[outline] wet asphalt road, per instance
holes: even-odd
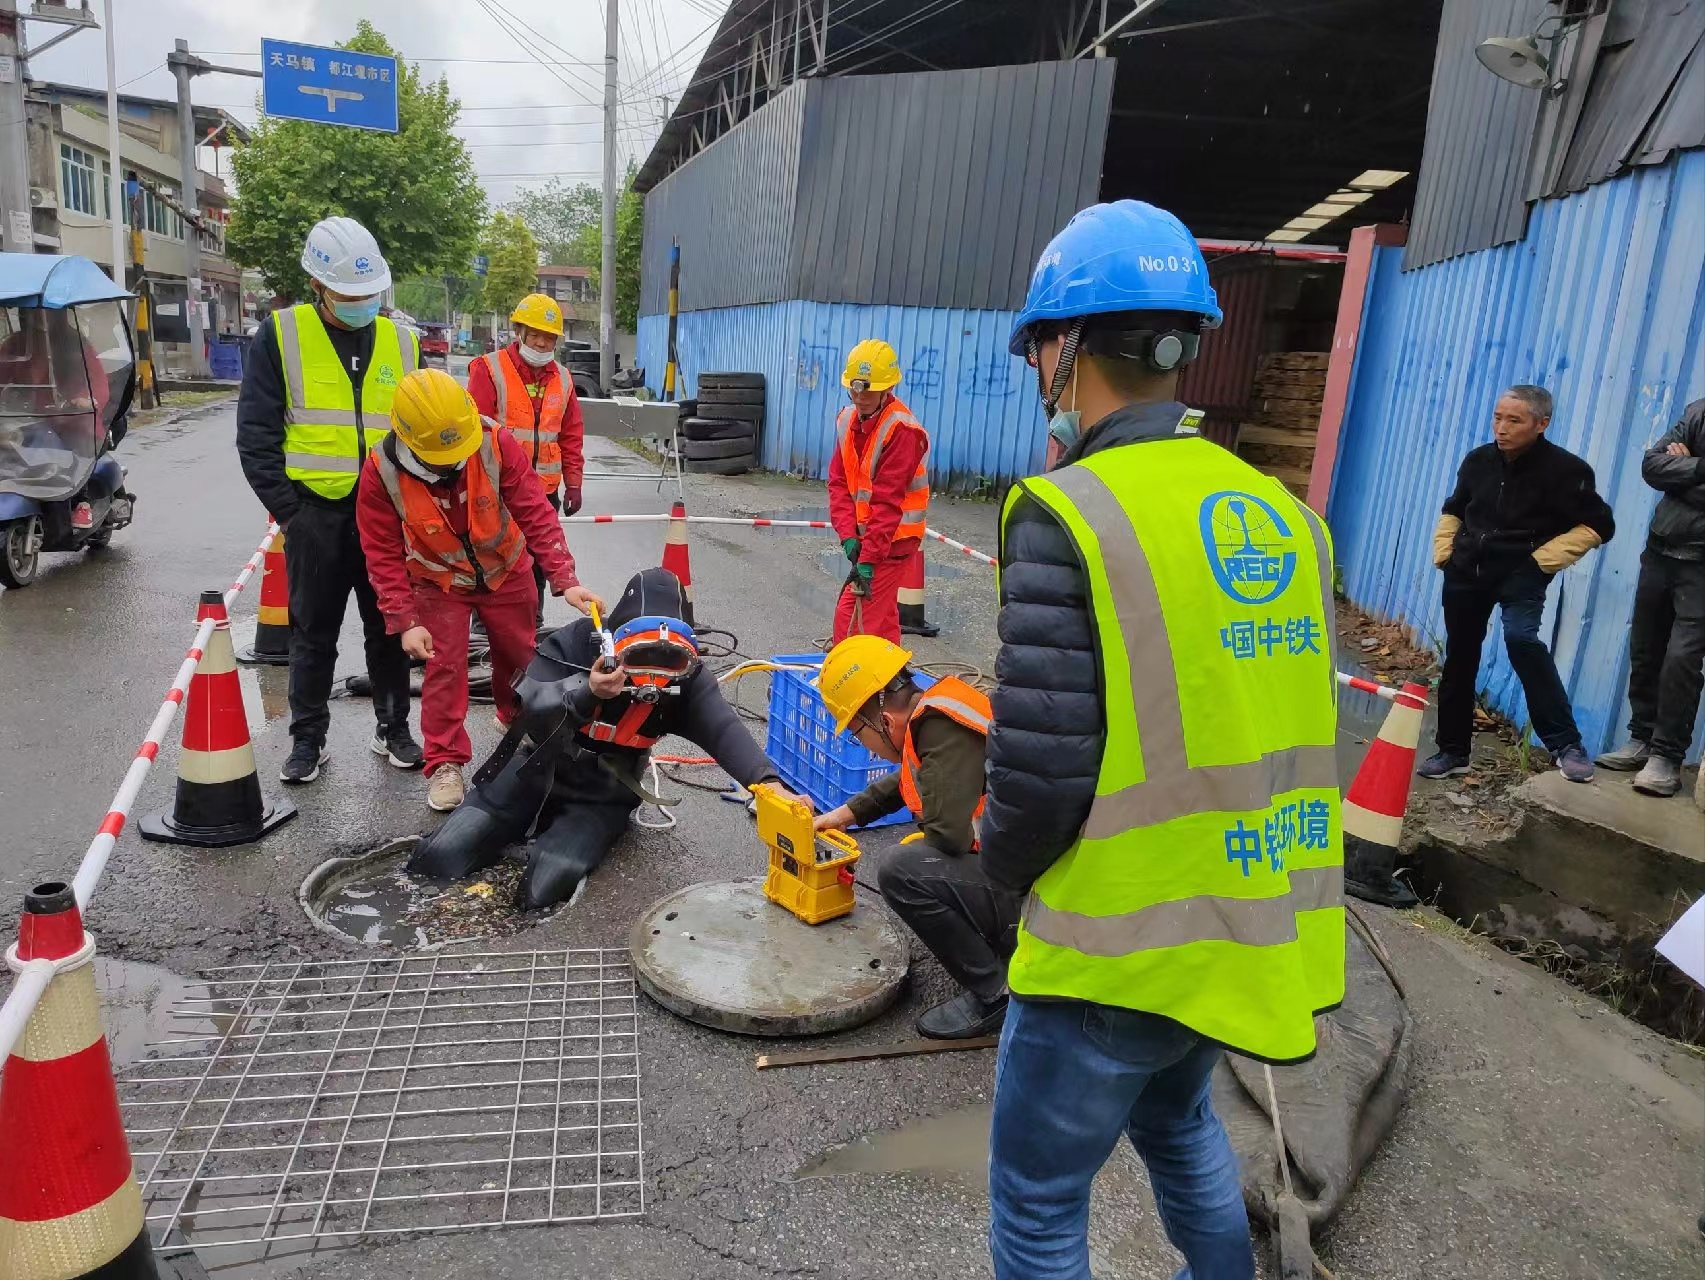
[[[1406,977],[1419,1029],[1415,1098],[1322,1252],[1342,1276],[1697,1277],[1699,1256],[1691,1218],[1705,1202],[1697,1156],[1705,1137],[1696,1063],[1548,978],[1440,928],[1371,912]],[[985,1052],[755,1074],[754,1053],[774,1047],[693,1027],[647,1004],[641,1017],[649,1212],[641,1222],[389,1240],[225,1268],[224,1275],[581,1277],[617,1280],[678,1276],[987,1277],[979,1112],[991,1093],[993,1056]],[[28,884],[70,873],[106,807],[190,637],[198,591],[227,585],[262,533],[263,517],[236,466],[229,405],[135,432],[121,453],[139,497],[138,519],[101,558],[51,557],[34,587],[0,595],[0,913],[7,933]],[[420,777],[394,771],[366,751],[372,713],[365,702],[337,701],[323,781],[292,793],[302,816],[259,845],[214,853],[144,844],[127,830],[89,920],[105,954],[191,972],[260,960],[348,958],[355,948],[310,928],[294,902],[301,878],[322,859],[431,827]],[[500,945],[505,949],[620,946],[645,905],[688,883],[757,873],[762,857],[744,813],[706,793],[686,791],[675,831],[632,831],[575,905]],[[691,541],[699,622],[734,629],[747,655],[802,652],[826,632],[841,560],[825,535],[697,528]],[[1176,1269],[1136,1162],[1121,1148],[1100,1179],[1090,1227],[1098,1277],[1159,1280]],[[930,612],[945,632],[918,655],[992,667],[994,606],[986,570],[932,546]],[[821,486],[777,478],[689,478],[688,503],[699,514],[804,515],[822,505]],[[799,1171],[846,1142],[945,1116],[929,1172],[898,1158],[890,1171],[801,1179]],[[632,570],[659,561],[662,526],[602,526],[570,535],[584,580],[612,598]],[[277,795],[276,771],[287,751],[283,671],[262,667],[243,674],[264,788]],[[914,948],[914,981],[893,1012],[828,1044],[907,1039],[916,1011],[947,993],[944,975]],[[589,483],[588,511],[658,511],[667,503],[650,484]],[[993,507],[939,503],[933,525],[992,550]],[[145,786],[139,814],[169,805],[175,745]],[[1376,712],[1350,704],[1343,750],[1349,768]],[[239,647],[252,632],[258,584],[251,584],[233,613]],[[640,466],[607,442],[589,443],[594,465]],[[470,716],[477,756],[497,739],[488,714]],[[360,659],[353,610],[344,651]],[[870,841],[873,865],[893,837]]]

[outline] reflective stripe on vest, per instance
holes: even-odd
[[[635,700],[627,707],[618,721],[614,723],[605,720],[593,719],[580,727],[579,732],[592,740],[624,747],[648,749],[658,741],[659,737],[642,735],[639,731],[656,709],[656,705]]]
[[[343,498],[353,491],[367,453],[390,432],[389,414],[395,389],[401,378],[418,367],[418,344],[412,331],[404,341],[398,328],[386,317],[375,318],[372,351],[362,378],[359,412],[351,380],[314,305],[303,303],[274,313],[274,326],[286,388],[284,456],[286,476],[324,497]]]
[[[1034,884],[1008,981],[1019,994],[1063,996],[1160,1013],[1253,1056],[1282,1061],[1305,1057],[1315,1049],[1313,1014],[1343,999],[1342,837],[1334,750],[1335,698],[1330,638],[1331,549],[1323,524],[1276,483],[1205,440],[1176,437],[1117,447],[1014,487],[1002,520],[1026,497],[1053,514],[1073,539],[1087,572],[1105,687],[1107,735],[1095,799],[1079,840]]]
[[[479,451],[463,470],[468,524],[467,536],[457,535],[428,485],[393,463],[383,448],[375,454],[375,466],[402,524],[407,569],[412,580],[431,582],[442,590],[472,592],[482,585],[495,590],[514,568],[525,547],[525,539],[501,500],[501,466],[494,436],[485,431]]]
[[[849,493],[854,502],[857,530],[860,537],[865,535],[872,508],[873,482],[883,452],[896,430],[923,430],[922,426],[899,399],[891,396],[879,413],[861,458],[852,439],[857,412],[849,405],[840,410],[837,420],[837,444]],[[929,495],[926,433],[925,450],[901,500],[901,518],[893,536],[895,540],[924,537]]]
[[[923,800],[916,776],[922,763],[913,742],[913,729],[921,715],[930,711],[941,713],[963,726],[987,737],[992,724],[992,708],[986,695],[962,679],[950,676],[940,680],[922,694],[909,717],[902,755],[900,782],[902,798],[915,818],[921,820],[923,816]],[[986,795],[979,799],[972,815],[973,849],[980,843],[980,821],[986,805]]]
[[[570,385],[568,372],[559,364],[549,365],[537,384],[543,392],[537,400],[531,395],[521,369],[507,346],[482,357],[496,389],[495,421],[510,430],[522,445],[547,491],[554,492],[560,483],[563,468],[560,441],[560,429],[566,412],[568,400],[565,388]]]

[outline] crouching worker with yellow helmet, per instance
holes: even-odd
[[[485,428],[468,394],[445,372],[428,369],[408,374],[397,387],[391,411],[393,432],[369,454],[358,485],[357,522],[369,573],[389,633],[400,635],[405,652],[426,662],[421,711],[430,807],[444,812],[456,808],[465,795],[460,767],[471,759],[471,744],[464,725],[468,703],[467,665],[470,616],[480,617],[491,645],[494,695],[500,720],[511,722],[518,708],[511,681],[533,655],[537,593],[531,571],[536,559],[555,591],[583,611],[595,597],[579,584],[564,535],[520,445],[509,433]]]
[[[851,732],[867,749],[902,766],[815,822],[818,830],[865,824],[906,807],[917,821],[924,840],[905,843],[882,864],[877,881],[885,900],[922,940],[962,989],[955,997],[922,1013],[916,1025],[922,1035],[943,1040],[991,1034],[1001,1026],[1007,1003],[1005,968],[1013,949],[1023,896],[988,880],[976,855],[984,797],[985,745],[992,715],[988,699],[969,683],[952,676],[921,689],[909,665],[911,653],[878,636],[853,636],[836,645],[825,661],[820,682],[822,695],[841,732]]]

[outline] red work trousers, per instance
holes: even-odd
[[[537,591],[529,571],[511,572],[495,590],[483,593],[446,592],[430,584],[414,583],[414,597],[418,616],[432,636],[434,655],[425,668],[421,702],[421,717],[426,773],[445,763],[463,765],[471,760],[472,750],[465,723],[468,706],[468,662],[470,615],[478,613],[490,644],[493,693],[499,717],[507,723],[513,720],[518,702],[510,685],[516,672],[524,669],[534,654]]]
[[[901,638],[898,598],[907,557],[890,558],[876,565],[867,595],[857,598],[848,587],[843,587],[837,605],[834,622],[833,642],[837,643],[851,635],[864,634],[879,636],[899,645]]]

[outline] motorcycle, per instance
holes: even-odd
[[[34,581],[41,552],[102,551],[134,515],[134,496],[125,489],[126,472],[111,454],[124,436],[136,377],[136,355],[124,304],[132,295],[115,285],[90,259],[72,256],[0,253],[0,585],[16,589]]]

